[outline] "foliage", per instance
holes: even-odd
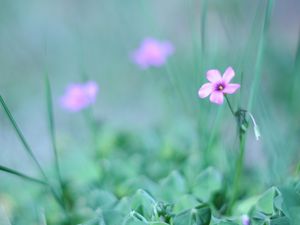
[[[299,103],[300,44],[298,30],[298,5],[289,0],[283,2],[271,0],[255,1],[227,0],[157,0],[55,1],[17,1],[3,0],[0,11],[1,36],[0,129],[0,225],[26,225],[30,224],[55,225],[298,225],[300,220]],[[286,8],[290,9],[289,15],[282,16]],[[281,26],[288,21],[288,27]]]

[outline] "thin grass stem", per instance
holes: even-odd
[[[239,153],[236,164],[234,177],[233,181],[232,192],[229,202],[227,210],[228,213],[230,214],[232,210],[232,208],[234,204],[237,199],[239,192],[240,185],[243,168],[244,161],[245,147],[246,133],[244,133],[240,132],[239,137]]]
[[[19,138],[25,149],[29,155],[35,163],[43,177],[46,179],[44,180],[48,180],[47,176],[46,175],[39,162],[33,153],[33,152],[31,149],[31,148],[27,142],[22,132],[18,126],[15,120],[7,106],[7,105],[1,95],[0,96],[0,102],[5,112],[13,127]]]
[[[201,16],[200,35],[200,52],[199,56],[200,70],[199,69],[200,74],[204,74],[205,68],[206,50],[205,46],[206,46],[206,29],[207,20],[208,4],[208,0],[205,0],[201,1]],[[201,77],[197,72],[196,75],[196,86],[199,82]]]
[[[56,175],[60,184],[60,188],[62,189],[63,192],[63,181],[61,175],[59,163],[57,147],[56,140],[55,130],[55,126],[53,112],[53,107],[52,94],[50,82],[48,75],[46,75],[45,78],[46,94],[47,108],[48,120],[49,126],[49,130],[51,141],[52,147],[54,154],[55,163]]]
[[[71,224],[72,219],[69,214],[69,210],[67,206],[64,189],[63,179],[62,178],[60,169],[59,162],[57,147],[56,141],[55,126],[54,116],[53,111],[53,107],[52,94],[50,81],[48,75],[46,75],[45,78],[46,93],[47,107],[48,119],[49,125],[49,129],[52,147],[54,153],[55,165],[56,174],[59,184],[61,192],[60,196],[58,196],[52,186],[50,186],[50,189],[52,193],[57,200],[61,205],[67,218],[69,223]]]
[[[253,104],[255,96],[257,92],[258,87],[261,75],[261,69],[263,61],[263,56],[265,44],[265,41],[270,22],[271,15],[273,6],[274,0],[268,0],[265,13],[263,24],[263,26],[259,42],[257,56],[255,65],[254,70],[254,78],[251,87],[248,104],[247,108],[249,112],[250,110],[251,112]]]
[[[177,78],[176,80],[176,76],[172,74],[171,70],[168,64],[165,65],[168,80],[171,87],[177,92],[178,96],[180,99],[186,111],[187,112],[189,113],[190,112],[189,107],[186,101],[186,99],[182,90],[179,86],[179,83]]]
[[[4,166],[0,165],[0,171],[1,171],[11,174],[15,175],[23,179],[39,184],[44,185],[48,185],[47,182],[44,181],[24,174],[20,172]]]
[[[40,172],[44,179],[44,182],[47,183],[48,186],[50,191],[54,198],[65,211],[66,208],[60,196],[58,195],[57,194],[55,190],[50,183],[49,180],[41,166],[39,162],[33,153],[33,152],[31,149],[22,132],[18,126],[7,105],[1,95],[0,96],[0,102],[4,110],[16,133],[24,147],[26,151],[32,159],[38,168]]]

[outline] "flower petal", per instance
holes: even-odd
[[[87,96],[88,97],[92,99],[94,99],[96,96],[98,92],[99,88],[96,82],[94,81],[90,81],[83,85],[85,93]]]
[[[220,105],[223,104],[224,98],[223,93],[219,91],[213,91],[210,96],[210,101],[212,102]]]
[[[223,93],[230,94],[232,94],[236,92],[238,88],[239,89],[240,88],[240,84],[236,84],[232,83],[233,84],[227,84],[223,91]]]
[[[162,41],[160,48],[161,46],[161,48],[166,56],[168,56],[174,53],[174,47],[171,42],[167,41],[163,42]]]
[[[204,98],[207,97],[210,93],[211,95],[211,93],[213,89],[213,85],[210,83],[206,83],[202,85],[198,92],[198,94],[200,98]]]
[[[221,74],[219,70],[213,69],[212,70],[208,70],[206,74],[207,79],[211,82],[213,83],[220,82],[218,81],[222,80]]]
[[[76,112],[81,110],[87,107],[93,103],[95,102],[97,93],[98,91],[98,87],[97,83],[93,81],[89,81],[89,82],[83,84],[79,83],[70,84],[65,92],[65,93],[60,99],[60,103],[62,107],[70,111]]]
[[[228,67],[224,73],[223,76],[223,80],[227,83],[229,83],[234,76],[235,76],[235,72],[232,67]]]

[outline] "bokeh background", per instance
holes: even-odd
[[[246,159],[247,170],[263,186],[276,185],[295,172],[300,156],[300,108],[299,104],[300,64],[300,0],[273,1],[271,6],[260,0],[162,0],[81,0],[26,0],[0,0],[0,90],[25,135],[44,167],[51,171],[53,159],[48,135],[45,96],[44,75],[48,73],[52,84],[58,142],[62,167],[66,176],[75,177],[80,173],[83,181],[96,175],[89,162],[89,128],[82,113],[70,113],[60,108],[58,102],[67,85],[73,82],[80,82],[85,78],[96,81],[101,88],[96,103],[93,107],[93,115],[102,128],[99,136],[100,146],[109,146],[118,132],[128,133],[133,141],[149,147],[149,151],[159,151],[166,148],[175,148],[200,160],[194,163],[200,167],[205,166],[201,159],[207,159],[209,164],[225,171],[230,169],[236,150],[235,124],[226,105],[218,106],[197,97],[197,90],[205,80],[205,70],[217,68],[223,71],[230,65],[236,70],[235,82],[243,82],[239,94],[230,97],[235,105],[246,108],[251,104],[251,110],[261,129],[262,138],[257,143],[251,128],[249,129]],[[0,164],[23,171],[32,175],[37,175],[35,167],[24,151],[2,110],[0,116]],[[161,68],[142,70],[130,60],[130,55],[146,36],[171,41],[175,47],[175,54],[168,59],[168,64]],[[19,199],[30,198],[31,185],[11,176],[0,173],[0,198],[5,199],[14,194]],[[170,166],[165,173],[176,169]],[[134,157],[128,153],[125,159]]]

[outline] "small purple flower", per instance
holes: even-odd
[[[236,92],[240,87],[240,84],[238,84],[230,83],[231,79],[235,76],[235,73],[232,67],[228,67],[224,73],[222,78],[220,71],[215,69],[211,70],[208,70],[206,76],[209,82],[202,85],[198,92],[198,94],[200,98],[204,98],[210,95],[210,101],[219,105],[223,103],[224,99],[224,94],[232,94]]]
[[[249,216],[247,215],[242,215],[242,225],[250,225],[250,221],[251,223]]]
[[[79,111],[87,107],[92,104],[96,101],[96,96],[98,92],[98,86],[96,82],[92,81],[88,81],[88,82],[82,84],[80,83],[75,83],[68,86],[66,90],[64,95],[61,97],[60,102],[61,106],[66,109],[70,111],[75,112]]]
[[[139,48],[133,52],[132,57],[133,61],[143,69],[146,69],[152,66],[155,67],[159,67],[166,63],[168,57],[174,53],[174,48],[170,41],[159,41],[153,38],[146,38],[141,44]]]

